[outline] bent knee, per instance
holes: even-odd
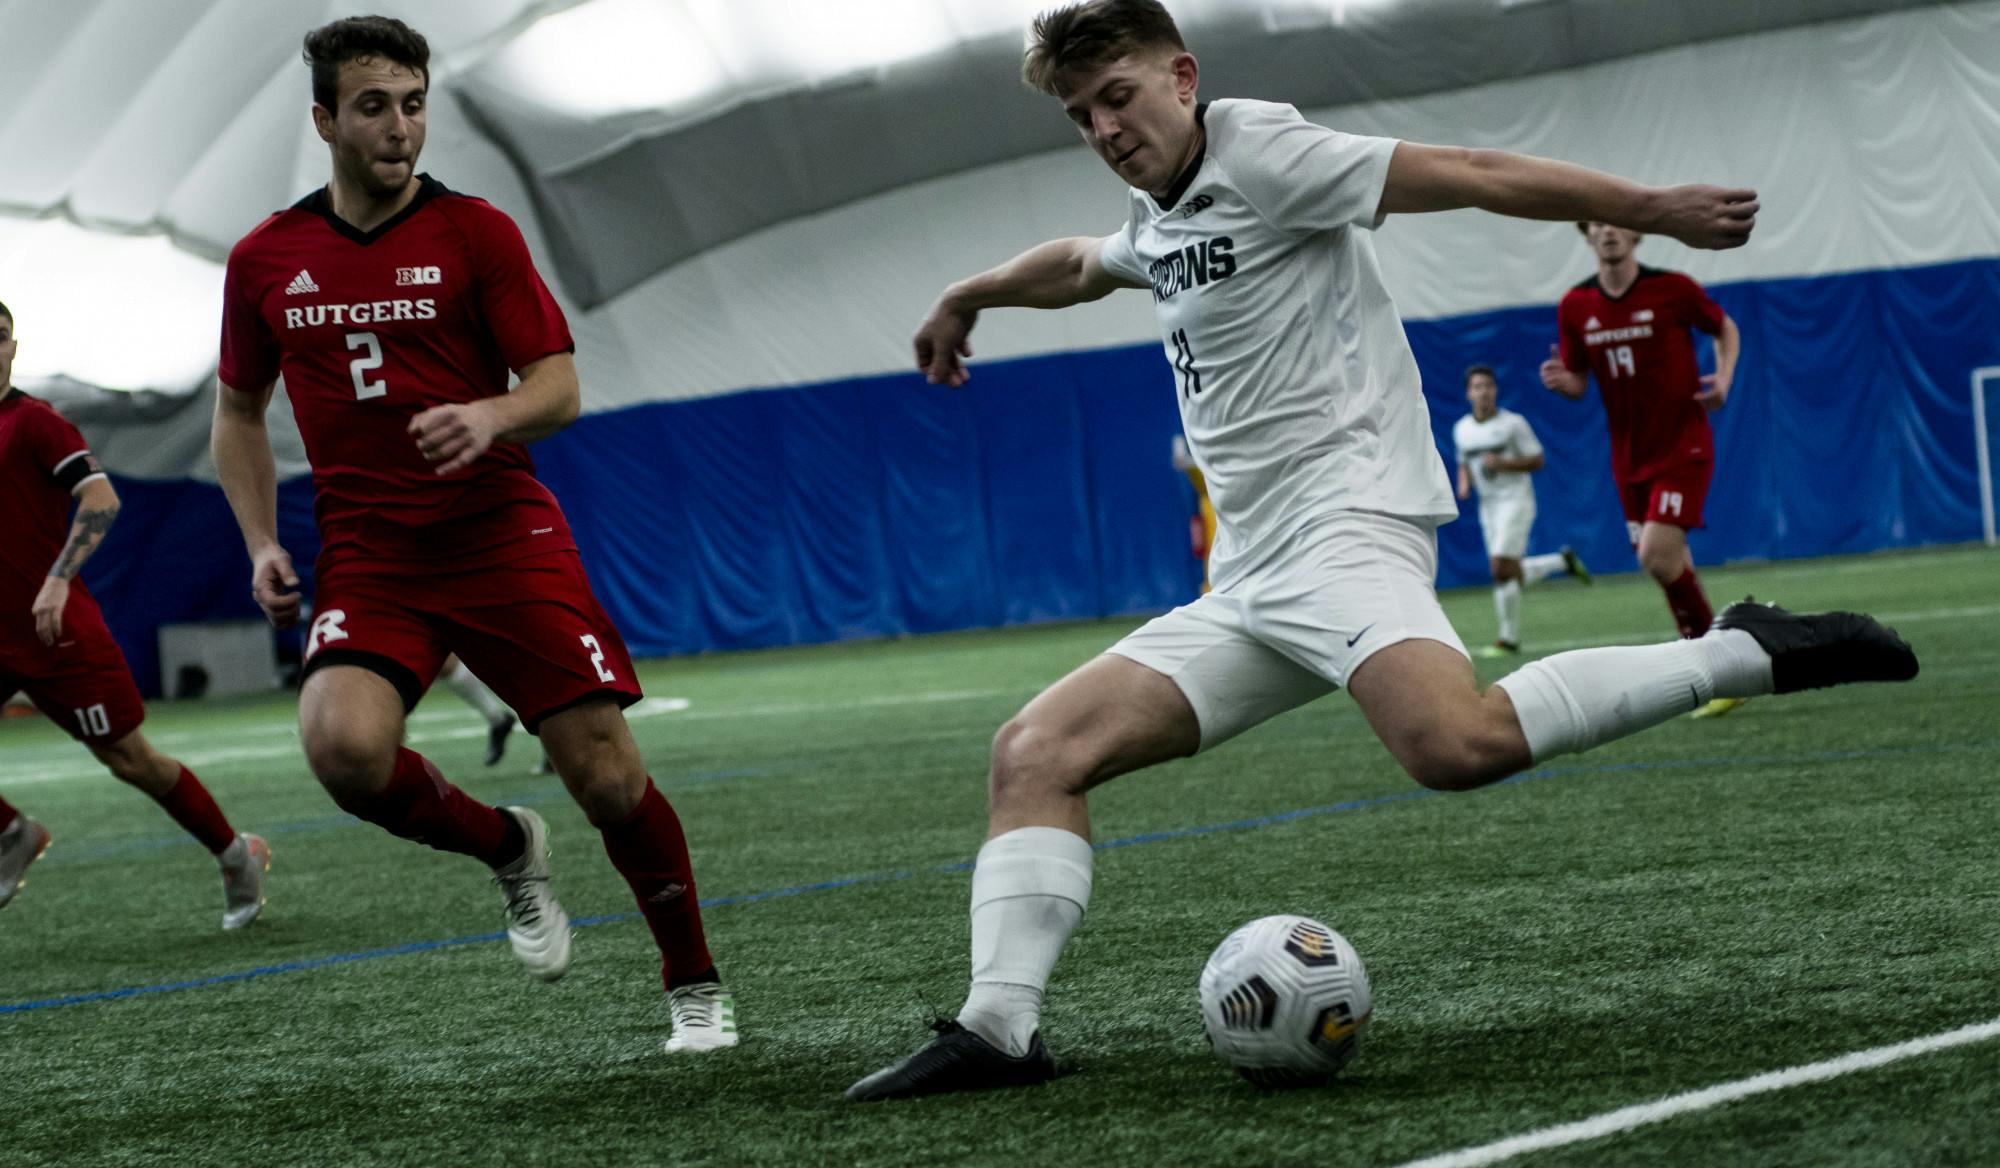
[[[601,829],[619,824],[630,818],[644,795],[647,777],[643,772],[629,772],[622,768],[592,769],[576,778],[565,777],[565,782],[574,800],[593,826]]]
[[[93,752],[114,777],[128,784],[141,787],[149,787],[156,784],[161,767],[157,765],[150,751],[121,745],[116,747],[102,748]]]
[[[1524,768],[1529,762],[1524,745],[1507,742],[1503,736],[1473,732],[1429,736],[1395,751],[1398,760],[1413,780],[1428,790],[1457,791],[1474,789],[1499,780]]]
[[[1685,565],[1678,559],[1666,559],[1641,560],[1641,568],[1659,584],[1665,585],[1674,583],[1685,570]]]
[[[395,750],[393,744],[386,746],[365,736],[334,733],[306,735],[304,750],[309,767],[318,781],[344,810],[351,810],[350,803],[363,802],[387,787],[395,765]]]
[[[1015,798],[1054,792],[1068,794],[1085,789],[1095,766],[1087,743],[1078,736],[1057,731],[1033,719],[1018,716],[1003,725],[994,738],[991,756],[991,794],[996,804]]]

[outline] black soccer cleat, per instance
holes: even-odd
[[[1916,677],[1920,666],[1912,649],[1892,630],[1865,614],[1838,611],[1816,614],[1793,614],[1774,604],[1759,604],[1750,597],[1728,606],[1714,619],[1713,628],[1745,630],[1771,656],[1774,692],[1780,694],[1863,681],[1905,681]]]
[[[495,766],[503,757],[508,738],[517,723],[515,715],[509,712],[499,721],[490,724],[485,759],[485,766],[490,767]]]
[[[906,1059],[857,1081],[844,1093],[849,1101],[868,1102],[953,1092],[1039,1084],[1055,1077],[1057,1069],[1038,1032],[1031,1039],[1027,1053],[1018,1057],[1008,1055],[953,1020],[939,1018],[931,1024],[936,1035],[929,1044]]]

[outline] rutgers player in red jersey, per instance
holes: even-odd
[[[591,591],[564,516],[520,445],[560,431],[580,409],[571,336],[512,219],[481,200],[452,192],[414,168],[425,139],[428,45],[397,19],[364,17],[334,22],[306,36],[317,132],[330,146],[333,174],[327,187],[268,219],[239,243],[229,259],[213,448],[220,478],[247,540],[256,599],[281,627],[299,618],[295,570],[276,536],[274,467],[264,417],[276,378],[282,373],[314,473],[322,548],[299,707],[303,745],[311,770],[341,808],[396,835],[485,862],[503,890],[511,946],[532,975],[553,982],[570,964],[569,920],[549,888],[546,826],[532,810],[490,807],[468,796],[402,743],[406,717],[451,651],[488,683],[541,741],[632,891],[659,947],[673,1026],[668,1052],[735,1045],[734,1006],[706,946],[682,824],[649,778],[621,711],[641,695],[626,648]]]
[[[97,548],[118,514],[118,496],[76,428],[50,406],[11,387],[11,368],[17,346],[11,312],[0,303],[0,515],[6,516],[6,537],[0,540],[0,700],[24,689],[36,706],[85,746],[118,778],[151,796],[219,861],[225,893],[224,929],[241,929],[261,913],[270,852],[260,837],[236,832],[201,782],[183,764],[157,751],[138,729],[146,713],[124,658],[78,571]],[[48,829],[0,799],[0,907],[5,907],[20,889],[25,871],[52,842]]]
[[[1700,526],[1713,468],[1714,439],[1707,415],[1726,403],[1741,345],[1739,329],[1698,283],[1684,274],[1641,266],[1634,255],[1640,233],[1603,222],[1578,223],[1598,260],[1598,274],[1568,291],[1558,306],[1559,344],[1540,368],[1544,385],[1572,401],[1583,397],[1594,372],[1602,395],[1611,437],[1612,462],[1631,539],[1641,565],[1662,587],[1682,637],[1701,637],[1710,627],[1713,613],[1692,563],[1686,532]],[[1696,359],[1692,330],[1716,337],[1716,373],[1701,376]],[[1705,705],[1696,716],[1725,714],[1745,700],[1722,698]]]

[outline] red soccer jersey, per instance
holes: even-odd
[[[497,443],[468,468],[440,478],[406,429],[413,416],[436,405],[470,402],[508,392],[509,372],[574,347],[565,318],[537,272],[517,225],[484,200],[454,193],[425,174],[410,206],[371,232],[361,232],[334,215],[325,189],[266,220],[233,248],[227,269],[219,377],[233,389],[258,393],[281,373],[314,473],[323,556],[468,568],[575,546],[554,496],[536,480],[524,446]]]
[[[1606,295],[1595,276],[1569,290],[1558,308],[1562,364],[1573,372],[1594,372],[1606,411],[1611,440],[1614,473],[1621,482],[1643,481],[1670,467],[1713,460],[1714,444],[1706,411],[1693,397],[1702,390],[1691,328],[1713,335],[1721,333],[1725,314],[1700,285],[1684,274],[1642,267],[1635,283],[1617,298]]]
[[[72,493],[84,480],[104,474],[77,429],[46,402],[14,390],[0,401],[0,516],[4,516],[5,537],[0,539],[0,645],[38,645],[30,611],[39,590],[66,543],[71,523]],[[93,603],[80,579],[71,581],[71,603]]]

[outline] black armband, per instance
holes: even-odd
[[[82,482],[91,477],[105,473],[100,463],[86,448],[69,455],[58,463],[50,473],[54,481],[67,492],[73,492]]]

